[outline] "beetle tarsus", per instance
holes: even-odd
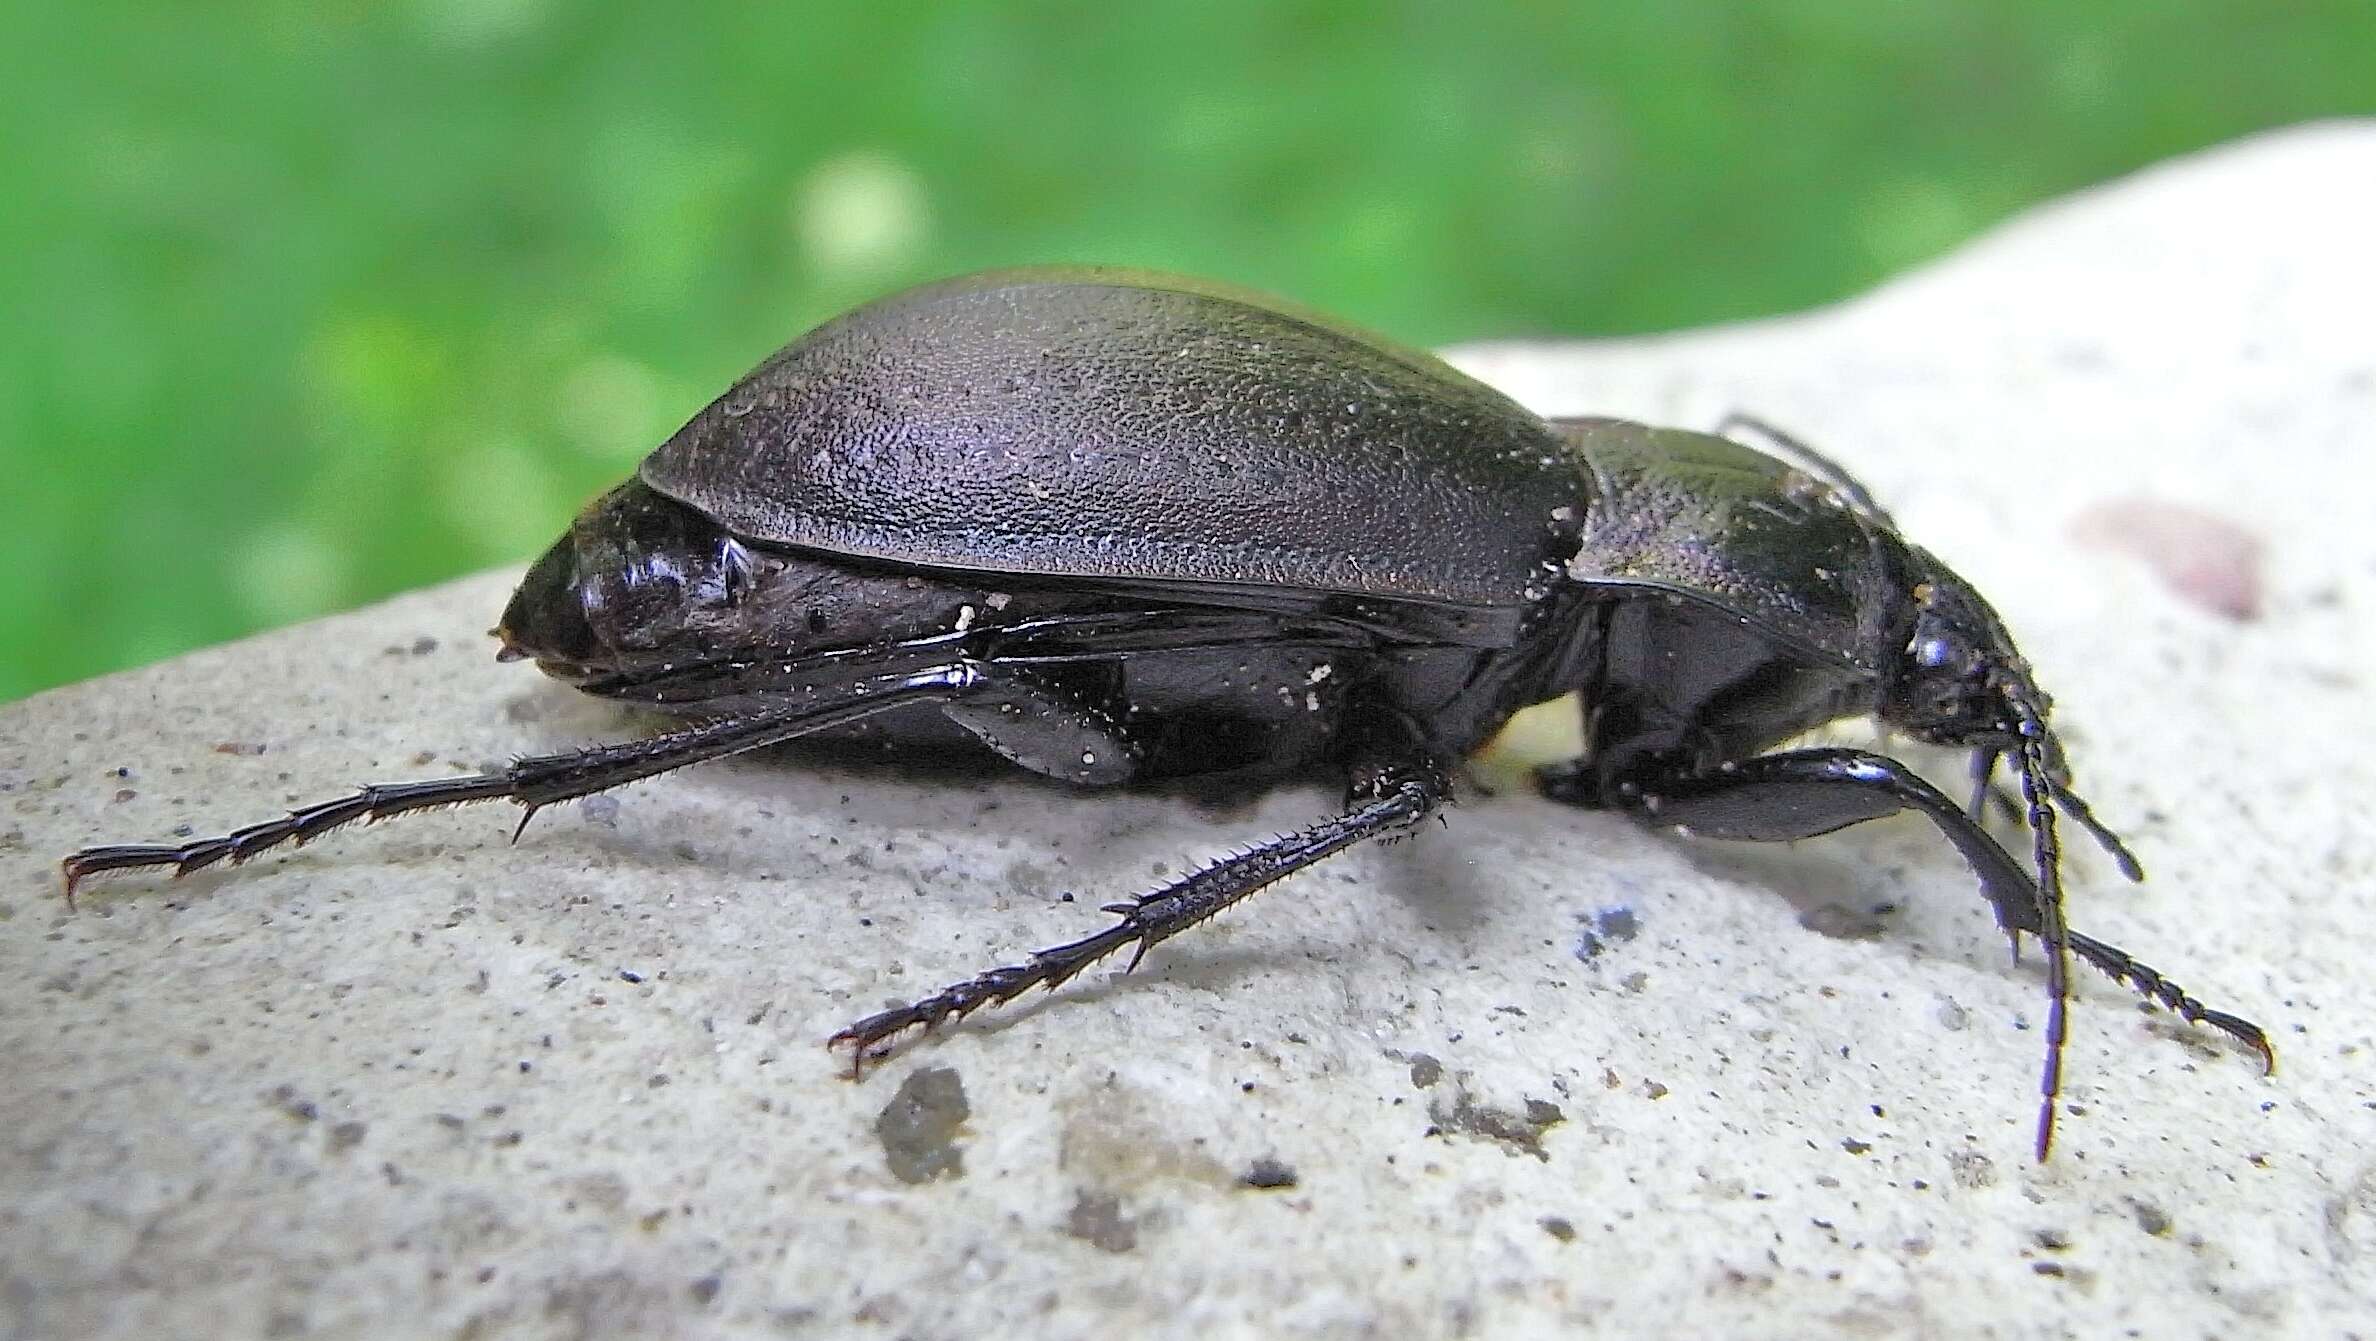
[[[180,845],[112,845],[81,849],[62,862],[69,903],[84,878],[106,871],[171,866],[176,879],[225,861],[236,865],[284,843],[301,845],[329,830],[357,820],[372,821],[407,812],[496,798],[510,794],[511,783],[501,775],[480,775],[420,782],[366,786],[347,796],[298,808],[279,818],[244,827],[224,835],[194,840]]]
[[[1124,972],[1134,971],[1149,950],[1292,873],[1362,841],[1401,832],[1437,810],[1449,795],[1442,769],[1429,761],[1356,770],[1355,806],[1345,814],[1214,863],[1150,894],[1104,906],[1121,920],[1089,937],[1034,952],[1024,963],[991,969],[920,1000],[870,1015],[831,1036],[827,1047],[852,1047],[853,1079],[879,1046],[911,1028],[927,1031],[989,1005],[1006,1004],[1036,986],[1054,990],[1098,961],[1128,945],[1134,950]]]
[[[2115,981],[2126,984],[2152,1004],[2171,1011],[2190,1024],[2219,1030],[2251,1050],[2261,1059],[2265,1075],[2274,1074],[2277,1058],[2263,1028],[2240,1016],[2209,1008],[2170,980],[2117,947],[2075,931],[2069,934],[2068,945],[2074,953]]]

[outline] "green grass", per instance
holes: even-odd
[[[5,1],[0,45],[0,699],[530,554],[588,497],[759,356],[822,316],[904,282],[990,264],[1089,259],[1205,272],[1288,294],[1419,343],[1520,333],[1606,334],[1735,318],[1827,301],[1935,254],[2030,202],[2259,127],[2376,108],[2376,5],[2332,3],[1880,3],[1451,4],[639,5],[548,0],[223,0]]]

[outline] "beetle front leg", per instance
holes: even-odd
[[[1126,946],[1135,947],[1124,972],[1135,970],[1147,951],[1285,877],[1360,842],[1404,831],[1437,811],[1451,796],[1445,768],[1415,745],[1392,753],[1359,756],[1351,771],[1348,809],[1344,814],[1214,863],[1151,893],[1104,906],[1121,920],[1089,937],[1035,952],[1023,963],[991,969],[919,1000],[868,1016],[831,1036],[827,1046],[851,1046],[853,1079],[885,1041],[910,1028],[930,1029],[988,1005],[1007,1003],[1034,987],[1057,988],[1091,965]]]
[[[1597,783],[1589,767],[1555,767],[1542,774],[1543,791],[1553,799],[1588,807],[1619,809],[1649,823],[1687,830],[1692,836],[1758,842],[1797,841],[1913,809],[1926,814],[1972,866],[2002,925],[2009,931],[2038,931],[2032,879],[1960,806],[1896,760],[1866,751],[1825,748],[1778,753],[1725,763],[1703,773],[1644,767],[1611,784]]]
[[[1585,807],[1621,809],[1647,822],[1687,830],[1692,836],[1754,841],[1795,841],[1913,809],[1927,817],[1970,863],[2001,924],[2008,932],[2041,933],[2032,876],[1981,829],[1964,809],[1897,760],[1863,751],[1827,747],[1759,756],[1699,773],[1645,771],[1601,793],[1591,787],[1592,771],[1583,765],[1555,766],[1542,776],[1549,797]],[[2191,1023],[2213,1027],[2254,1050],[2273,1071],[2275,1054],[2262,1028],[2241,1017],[2210,1008],[2116,946],[2070,931],[2065,938],[2072,953]]]

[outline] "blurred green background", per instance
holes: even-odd
[[[1610,334],[1737,318],[1835,299],[1937,253],[2032,202],[2243,131],[2376,107],[2376,7],[2362,0],[1930,3],[1267,3],[976,5],[641,4],[556,0],[4,3],[0,36],[0,699],[533,553],[574,509],[764,353],[826,314],[908,281],[991,264],[1083,259],[1186,269],[1275,290],[1422,344],[1509,334]]]

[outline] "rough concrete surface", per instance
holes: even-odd
[[[512,575],[491,574],[0,709],[0,1329],[8,1337],[259,1335],[1508,1335],[1545,1328],[1688,1335],[2332,1335],[2376,1331],[2376,1016],[2357,984],[2376,947],[2376,709],[2376,479],[2376,124],[2307,127],[2168,166],[2044,210],[1865,298],[1807,317],[1636,342],[1469,349],[1461,361],[1540,408],[1699,424],[1748,407],[1829,448],[1998,604],[2054,694],[2092,800],[2129,833],[2155,878],[2130,888],[2092,851],[2072,858],[2073,921],[2270,1028],[2282,1072],[2081,977],[2059,1153],[2029,1161],[2043,996],[2035,960],[2014,966],[1956,856],[1915,820],[1777,849],[1697,844],[1499,790],[1413,842],[1349,854],[1158,950],[1134,979],[1107,972],[908,1048],[853,1085],[819,1042],[857,1014],[1102,923],[1095,904],[1335,804],[1320,781],[1223,807],[993,779],[959,784],[765,758],[699,768],[545,816],[513,847],[501,807],[411,817],[219,874],[98,881],[75,912],[59,900],[55,859],[79,843],[220,831],[365,780],[432,775],[644,729],[637,719],[490,658],[486,629]],[[2259,615],[2241,621],[2070,526],[2091,505],[2144,498],[2201,509],[2266,544]]]

